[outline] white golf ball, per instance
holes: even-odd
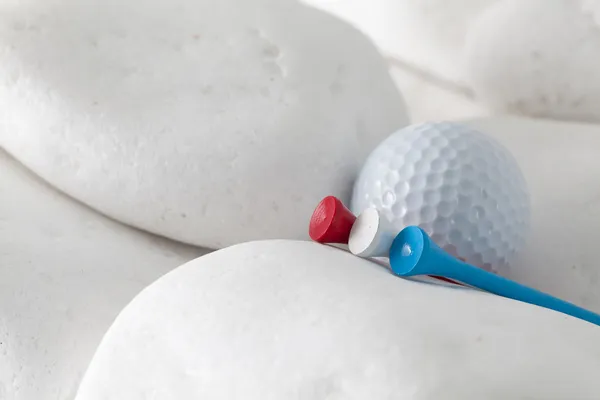
[[[355,183],[351,205],[352,213],[359,214],[369,207],[375,207],[389,222],[388,226],[398,232],[408,225],[418,225],[427,232],[438,245],[459,258],[490,271],[499,272],[509,267],[522,247],[529,228],[530,212],[530,201],[525,180],[516,161],[508,151],[493,139],[471,128],[456,123],[442,122],[412,125],[394,133],[378,146],[369,156]]]

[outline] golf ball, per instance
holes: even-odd
[[[493,272],[499,273],[509,267],[522,247],[529,228],[530,212],[530,201],[525,180],[516,161],[508,151],[493,139],[469,127],[449,122],[415,124],[397,131],[380,144],[369,156],[355,183],[350,209],[357,215],[370,207],[377,208],[393,229],[398,232],[408,225],[417,225],[427,232],[440,247],[469,263]]]

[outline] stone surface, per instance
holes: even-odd
[[[174,267],[204,252],[168,242],[127,227],[103,217],[48,187],[0,150],[0,400],[72,400],[80,380],[103,335],[122,308],[144,287]]]
[[[598,156],[600,147],[600,126],[523,118],[495,117],[463,121],[468,125],[492,136],[506,146],[516,158],[528,183],[532,210],[531,233],[519,260],[507,275],[514,279],[600,313],[600,262],[598,256],[598,228],[600,224],[600,160]]]
[[[467,37],[465,57],[469,80],[480,101],[493,112],[508,112],[534,116],[583,121],[600,122],[600,78],[597,73],[600,62],[600,4],[597,0],[588,1],[557,0],[553,1],[537,0],[505,0],[486,10],[474,23]]]
[[[411,118],[416,114],[414,122],[442,118],[458,118],[507,113],[576,121],[600,122],[600,81],[597,77],[596,68],[600,63],[600,3],[596,0],[527,0],[375,0],[368,2],[360,0],[303,0],[350,22],[371,37],[388,59],[396,66],[401,80],[396,79],[406,99]],[[431,87],[438,96],[423,92],[410,93],[413,85]],[[420,78],[406,80],[415,71]],[[449,101],[454,96],[455,102]]]
[[[367,2],[362,0],[301,0],[304,2],[344,19],[355,26],[372,39],[386,59],[391,75],[404,97],[409,118],[412,123],[443,119],[450,120],[485,116],[489,113],[487,108],[477,102],[464,74],[463,46],[466,33],[473,18],[496,0],[430,0],[417,2],[410,0],[372,0]]]
[[[388,58],[389,71],[392,77],[405,98],[408,115],[411,123],[445,120],[454,120],[470,118],[484,117],[489,115],[489,110],[475,100],[473,94],[470,90],[459,87],[437,79],[433,76],[423,72],[395,59]]]
[[[384,54],[398,59],[440,80],[467,88],[468,79],[465,75],[463,51],[465,40],[472,23],[485,9],[503,0],[373,0],[369,1],[357,0],[300,0],[332,13],[350,22],[371,37]]]
[[[46,180],[72,196],[114,218],[137,227],[184,242],[213,248],[257,238],[306,238],[306,221],[316,203],[329,193],[348,200],[353,179],[366,155],[387,135],[406,124],[405,105],[374,45],[350,25],[320,11],[293,1],[173,0],[130,0],[111,4],[98,0],[84,2],[27,0],[0,4],[0,107],[4,113],[0,145]]]
[[[121,313],[102,341],[78,392],[77,400],[114,399],[222,399],[235,400],[318,399],[493,400],[516,399],[597,399],[600,387],[596,371],[600,370],[600,329],[596,326],[553,311],[464,288],[452,288],[404,280],[391,274],[386,268],[333,247],[299,241],[263,241],[238,245],[201,257],[164,276],[137,296]]]

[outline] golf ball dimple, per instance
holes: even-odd
[[[437,244],[454,255],[470,263],[498,273],[511,264],[522,247],[529,228],[530,214],[530,202],[525,180],[517,163],[509,152],[493,139],[467,126],[449,122],[414,124],[398,131],[380,144],[369,156],[355,183],[351,205],[352,212],[358,214],[370,207],[376,207],[395,230],[399,231],[409,225],[418,225],[428,233]]]

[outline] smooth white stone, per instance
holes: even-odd
[[[102,337],[122,308],[143,288],[176,266],[206,252],[156,238],[108,219],[50,188],[0,150],[0,400],[66,400],[73,399],[81,378]]]
[[[418,123],[443,120],[456,120],[460,119],[484,117],[489,115],[489,110],[480,104],[473,98],[473,94],[470,90],[461,88],[443,81],[434,79],[429,75],[396,60],[388,60],[390,74],[405,98],[408,115],[411,123]]]
[[[348,201],[352,181],[366,156],[382,139],[407,123],[404,103],[376,47],[356,29],[322,11],[288,0],[243,0],[129,0],[118,3],[92,0],[82,2],[30,0],[0,4],[0,107],[3,111],[0,145],[54,186],[117,220],[179,241],[214,248],[251,239],[274,238],[307,238],[307,219],[320,198],[332,194]]]
[[[446,400],[564,399],[595,400],[600,392],[600,381],[594,371],[600,371],[600,329],[596,326],[553,311],[464,288],[451,288],[399,279],[382,266],[332,247],[306,242],[280,240],[247,243],[220,250],[182,266],[145,289],[121,313],[102,341],[78,392],[76,400],[117,399],[209,399],[280,400],[329,399],[362,400],[367,399]]]
[[[465,59],[469,80],[480,101],[493,112],[508,112],[541,117],[579,121],[600,122],[600,76],[598,72],[600,64],[600,3],[596,0],[591,1],[555,0],[505,0],[488,9],[475,21],[467,37]]]
[[[485,9],[503,0],[353,0],[301,0],[342,18],[348,21],[371,37],[376,44],[386,56],[396,58],[433,77],[436,81],[441,80],[464,88],[468,87],[468,78],[465,74],[463,49],[466,38],[472,23]]]

